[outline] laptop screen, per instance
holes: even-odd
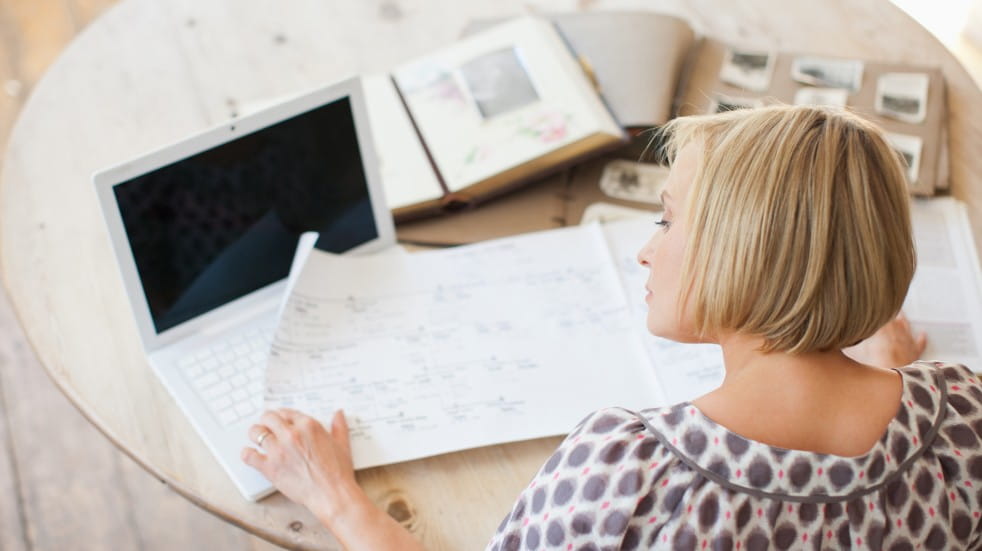
[[[338,254],[378,237],[349,99],[343,98],[113,186],[113,190],[157,334],[287,277],[301,232],[320,231],[317,248]]]

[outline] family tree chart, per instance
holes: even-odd
[[[267,379],[266,405],[294,407],[325,421],[340,407],[350,420],[356,465],[363,467],[465,448],[563,433],[593,409],[611,405],[646,407],[661,404],[661,393],[648,362],[603,234],[598,225],[547,232],[452,249],[411,254],[395,252],[369,257],[342,257],[316,252],[309,258],[288,301],[271,350]]]

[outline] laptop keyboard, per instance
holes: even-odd
[[[260,328],[215,342],[208,347],[194,351],[177,362],[178,367],[221,425],[230,426],[242,421],[255,418],[263,406],[263,375],[271,341],[271,330]]]

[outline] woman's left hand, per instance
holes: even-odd
[[[873,335],[855,346],[844,349],[845,353],[855,360],[870,365],[887,368],[901,367],[907,365],[920,358],[926,348],[927,342],[927,334],[922,331],[915,335],[909,321],[901,311],[895,318],[889,321]]]
[[[320,422],[300,412],[289,409],[265,411],[257,425],[250,427],[249,438],[266,452],[261,453],[252,448],[245,448],[242,452],[243,461],[258,470],[286,497],[312,510],[331,516],[343,506],[357,486],[352,462],[348,428],[343,412],[339,411],[335,414],[329,432]]]

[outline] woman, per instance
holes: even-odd
[[[848,112],[822,108],[777,106],[708,116],[676,119],[664,129],[672,169],[664,193],[665,211],[655,234],[639,254],[639,262],[649,269],[647,326],[653,334],[684,342],[716,342],[722,346],[726,375],[720,388],[691,402],[637,413],[615,408],[595,412],[580,424],[541,469],[494,534],[489,549],[692,549],[831,548],[943,549],[979,547],[982,477],[982,388],[973,373],[962,366],[917,362],[896,370],[922,353],[926,337],[913,338],[906,320],[897,317],[916,267],[902,165],[878,128]],[[242,459],[265,474],[285,495],[310,508],[349,549],[414,549],[419,544],[367,500],[353,479],[345,419],[338,413],[329,432],[303,414],[282,410],[266,413],[249,434],[267,453],[245,450]],[[842,350],[868,339],[849,356]]]

